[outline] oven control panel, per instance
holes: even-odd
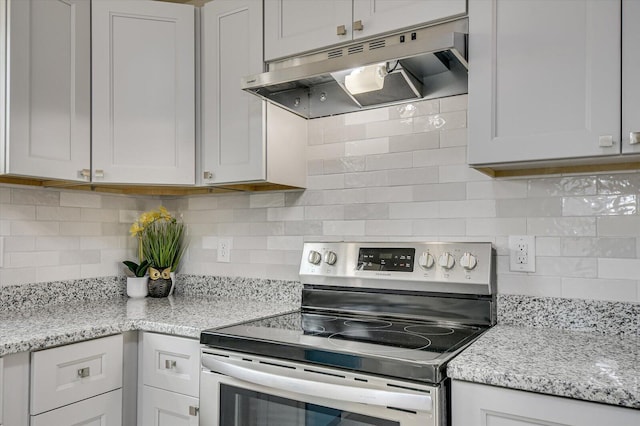
[[[321,243],[305,243],[300,268],[300,276],[303,284],[329,285],[352,287],[364,287],[415,291],[475,294],[492,294],[495,280],[494,276],[495,258],[491,243],[479,242],[376,243],[356,242],[323,242]]]

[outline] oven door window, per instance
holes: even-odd
[[[400,426],[399,422],[372,417],[365,415],[293,400],[224,384],[220,384],[220,426]]]

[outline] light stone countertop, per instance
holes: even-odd
[[[167,298],[149,298],[139,299],[117,298],[95,301],[71,302],[9,312],[0,312],[0,356],[20,352],[37,350],[46,348],[133,330],[142,330],[195,338],[199,338],[201,330],[224,326],[259,318],[297,310],[300,303],[282,303],[271,300],[259,301],[245,299],[209,298],[201,296],[175,296]]]
[[[514,326],[496,325],[448,364],[447,373],[450,378],[466,381],[608,404],[640,409],[640,338],[634,335],[609,335],[590,332]]]

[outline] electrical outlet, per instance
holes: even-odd
[[[232,238],[228,237],[218,237],[217,260],[219,262],[230,262],[230,252],[232,244]]]
[[[509,247],[510,271],[523,272],[535,272],[535,236],[509,236]]]

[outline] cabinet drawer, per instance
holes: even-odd
[[[198,426],[199,419],[198,408],[199,399],[147,386],[143,386],[142,426]]]
[[[31,426],[50,426],[52,425],[59,426],[93,425],[106,426],[120,426],[122,423],[122,391],[120,389],[110,392],[35,416],[31,416]]]
[[[122,379],[123,345],[122,334],[108,337],[102,338],[35,352],[31,354],[31,414],[34,415],[122,387]]]
[[[143,384],[180,393],[198,398],[199,392],[200,350],[199,340],[149,333],[143,333],[143,354],[142,358]]]

